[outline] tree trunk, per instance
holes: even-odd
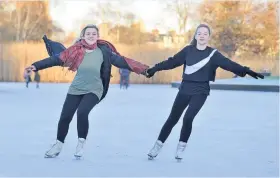
[[[39,23],[43,18],[45,16],[40,16],[33,24],[29,29],[29,30],[27,34],[26,38],[32,35],[32,34],[36,28],[36,26],[41,25]]]
[[[21,9],[17,9],[16,14],[16,25],[17,23],[16,28],[16,41],[19,41],[20,39],[21,24]]]
[[[27,8],[26,17],[23,24],[23,28],[22,31],[23,29],[22,34],[22,40],[25,40],[26,38],[28,28],[30,19],[31,12],[30,14],[31,9],[31,5],[28,5]]]

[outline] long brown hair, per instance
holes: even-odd
[[[197,41],[195,38],[196,32],[197,34],[198,29],[204,27],[208,29],[209,35],[211,35],[211,31],[209,26],[205,24],[200,24],[196,29],[195,33],[191,42],[190,41],[190,45],[195,45],[196,47]]]

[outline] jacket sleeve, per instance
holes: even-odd
[[[119,55],[114,52],[111,52],[111,58],[110,56],[111,63],[115,66],[119,68],[126,69],[133,72],[139,74],[143,74],[144,76],[145,71],[150,67],[137,61],[129,58],[124,57]]]
[[[34,65],[36,69],[36,71],[37,71],[45,69],[50,67],[57,66],[63,66],[63,62],[62,61],[58,56],[59,55],[54,55],[56,56],[52,56],[36,62],[31,65]]]
[[[114,65],[116,67],[130,70],[131,72],[132,70],[129,66],[124,58],[124,57],[121,56],[113,52],[111,52],[111,58],[110,58],[112,65]]]
[[[173,69],[182,65],[185,63],[185,59],[187,54],[187,47],[184,48],[172,57],[169,57],[168,59],[161,62],[155,65],[154,68],[158,71],[164,70],[168,70]]]
[[[223,69],[231,72],[241,77],[243,77],[245,76],[248,69],[248,67],[244,66],[241,65],[231,60],[224,56],[219,52],[217,51],[214,55],[213,57],[215,64],[217,67],[221,67]]]

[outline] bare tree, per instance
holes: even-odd
[[[11,18],[11,11],[14,10],[14,7],[12,3],[5,2],[0,1],[0,26],[4,26],[4,24],[6,24]]]
[[[119,12],[115,6],[115,5],[110,2],[106,1],[101,1],[99,2],[98,2],[96,7],[94,8],[90,14],[94,15],[99,18],[101,19],[102,23],[106,23],[111,22],[117,19],[119,14],[118,14]]]
[[[33,2],[21,2],[17,1],[19,2],[14,2],[15,8],[12,13],[12,15],[10,21],[7,25],[8,26],[12,29],[14,30],[15,36],[15,41],[34,40],[38,39],[37,40],[41,38],[42,34],[47,33],[52,26],[50,26],[51,22],[47,10],[47,6],[46,2],[39,1]]]
[[[126,2],[122,1],[113,2],[105,1],[101,1],[97,3],[96,7],[93,7],[89,14],[87,15],[91,18],[92,16],[97,17],[94,19],[100,19],[101,23],[107,23],[111,24],[116,27],[115,29],[116,41],[119,42],[121,37],[121,35],[120,33],[122,24],[125,24],[125,26],[129,26],[130,27],[133,23],[135,21],[136,17],[133,13],[129,12],[121,12],[119,6],[124,6]]]
[[[134,21],[136,16],[133,13],[129,12],[121,12],[120,9],[117,4],[119,4],[119,6],[123,6],[124,5],[122,1],[117,1],[119,2],[115,4],[115,3],[107,1],[101,1],[97,3],[96,7],[93,7],[90,13],[89,12],[89,16],[94,16],[100,19],[102,23],[108,23],[119,24],[123,21],[129,25],[131,25],[133,21]]]
[[[185,34],[186,32],[186,27],[188,19],[190,13],[191,5],[191,0],[175,0],[171,2],[168,2],[167,5],[166,9],[170,9],[176,13],[179,27],[179,32]]]
[[[279,31],[279,22],[280,8],[280,1],[277,1],[276,4],[276,21],[278,29],[278,33]],[[279,39],[278,40],[279,42]]]

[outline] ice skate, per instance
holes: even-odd
[[[183,154],[187,144],[188,143],[180,141],[177,146],[176,155],[175,153],[175,158],[179,163],[183,158]]]
[[[58,140],[57,140],[55,144],[53,144],[51,148],[45,153],[45,158],[53,158],[59,155],[62,149],[63,145],[63,143]]]
[[[78,141],[77,148],[76,146],[76,151],[74,155],[77,159],[81,158],[83,155],[83,150],[84,152],[83,148],[85,144],[85,141],[87,141],[83,138],[79,138]]]
[[[163,143],[159,140],[157,140],[154,145],[153,147],[148,154],[148,158],[149,160],[153,160],[159,153],[162,147],[163,147]]]

